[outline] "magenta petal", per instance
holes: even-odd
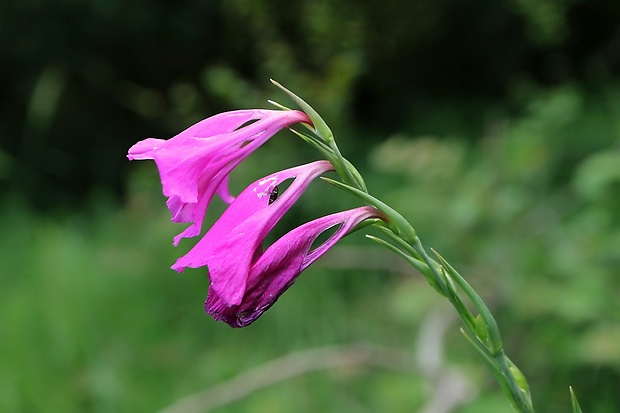
[[[166,142],[165,140],[153,138],[147,138],[135,144],[129,149],[128,154],[128,159],[132,160],[136,160],[153,159],[152,154],[155,150]]]
[[[129,160],[153,159],[156,163],[160,173],[164,195],[168,197],[168,205],[174,222],[192,223],[192,225],[175,238],[175,246],[181,238],[194,236],[200,234],[203,220],[212,197],[217,193],[225,202],[230,203],[234,199],[228,190],[226,177],[239,163],[281,129],[298,122],[310,123],[308,116],[301,111],[243,110],[223,113],[201,121],[168,140],[149,138],[139,142],[130,148],[128,155]]]
[[[235,200],[202,239],[184,256],[178,259],[172,268],[181,272],[185,267],[195,268],[208,266],[211,288],[230,305],[239,304],[242,300],[248,275],[253,262],[260,254],[261,243],[267,234],[298,199],[313,179],[325,172],[334,169],[328,161],[318,161],[309,164],[293,168],[270,175],[255,182],[246,188]],[[296,178],[274,203],[270,203],[270,196],[275,186],[292,177]]]
[[[228,188],[228,182],[229,178],[227,174],[219,185],[216,191],[218,195],[226,204],[230,204],[234,201],[235,197],[231,195],[231,194]]]
[[[239,110],[220,113],[198,122],[178,134],[177,136],[183,136],[206,137],[228,133],[237,129],[244,124],[253,120],[269,117],[274,113],[279,111],[263,110],[258,109],[256,110]]]
[[[363,207],[323,217],[307,223],[289,232],[268,248],[252,267],[246,283],[242,301],[237,305],[231,305],[214,289],[210,287],[204,309],[217,320],[225,322],[233,327],[243,327],[252,323],[274,304],[277,299],[290,287],[301,273],[328,250],[360,222],[372,217],[382,218],[381,212],[371,207]],[[337,225],[341,225],[332,236],[322,244],[311,251],[312,244],[320,234]]]

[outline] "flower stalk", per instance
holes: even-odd
[[[491,312],[482,299],[468,282],[440,254],[433,250],[437,260],[430,257],[413,227],[404,217],[392,208],[369,193],[362,177],[354,166],[341,155],[332,132],[315,110],[300,98],[275,81],[271,82],[288,94],[310,118],[315,126],[312,130],[315,136],[299,132],[297,134],[316,148],[330,160],[342,181],[322,177],[323,180],[357,197],[381,211],[387,218],[386,222],[381,221],[373,224],[386,238],[367,235],[369,239],[397,254],[405,260],[425,277],[433,289],[450,301],[463,322],[462,334],[480,356],[498,382],[513,408],[519,413],[535,413],[528,384],[524,375],[505,353],[499,328]],[[574,413],[582,413],[571,387],[571,399]],[[466,302],[468,301],[475,311],[470,310]]]

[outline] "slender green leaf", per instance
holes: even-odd
[[[329,143],[329,142],[333,141],[333,134],[331,130],[322,118],[311,106],[298,96],[273,79],[270,79],[272,83],[283,91],[288,94],[291,99],[308,115],[312,121],[314,125],[315,131],[322,139]]]
[[[499,329],[495,320],[490,311],[484,302],[471,286],[440,254],[433,250],[433,252],[438,258],[442,265],[470,299],[476,309],[484,320],[487,326],[488,336],[488,341],[491,346],[489,349],[493,354],[499,354],[503,346]]]
[[[570,390],[572,409],[573,413],[582,413],[582,411],[576,396],[572,387],[573,386],[569,386],[569,392]]]
[[[416,237],[415,231],[405,218],[386,204],[369,194],[351,186],[325,177],[320,178],[346,191],[348,191],[357,196],[369,204],[374,206],[385,213],[391,221],[387,224],[394,228],[403,239],[408,242],[413,242]]]

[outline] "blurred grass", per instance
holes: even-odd
[[[444,305],[428,286],[393,257],[371,249],[358,233],[301,276],[296,285],[252,327],[238,331],[214,322],[201,310],[208,283],[203,269],[189,270],[180,276],[168,268],[192,243],[188,241],[176,250],[170,240],[181,229],[170,223],[153,164],[133,164],[128,201],[122,206],[95,191],[89,211],[69,212],[59,218],[37,215],[17,198],[8,196],[2,206],[0,250],[0,412],[79,412],[156,411],[187,395],[215,385],[261,363],[302,349],[366,341],[415,352],[419,327],[431,309]],[[372,192],[410,218],[426,244],[437,249],[468,277],[496,312],[509,354],[529,378],[535,404],[541,412],[569,411],[568,385],[574,387],[585,413],[612,412],[620,403],[617,392],[620,376],[620,177],[618,89],[611,86],[604,96],[590,96],[571,85],[528,95],[521,115],[510,118],[490,116],[485,134],[473,144],[459,136],[418,136],[406,130],[374,147],[366,159],[359,159]],[[434,387],[420,372],[400,373],[377,368],[361,367],[318,372],[280,383],[216,410],[230,412],[338,412],[415,411],[423,407]],[[468,374],[476,388],[475,399],[455,412],[510,412],[501,395],[453,324],[447,335],[446,363]],[[311,157],[290,136],[268,144],[235,173],[235,189],[262,175]],[[316,184],[284,222],[291,226],[328,212],[350,206],[352,202],[327,185]]]
[[[368,335],[367,330],[384,321],[371,306],[362,306],[361,296],[367,296],[382,284],[376,277],[358,286],[356,297],[343,298],[331,291],[333,278],[329,271],[309,270],[297,291],[283,298],[271,315],[245,330],[232,330],[211,320],[201,309],[208,282],[202,270],[189,270],[181,276],[168,269],[178,253],[169,242],[176,229],[169,221],[159,196],[137,192],[123,211],[106,211],[94,217],[74,217],[56,221],[35,217],[13,204],[3,216],[2,261],[5,265],[2,280],[2,316],[0,350],[0,407],[2,411],[154,411],[182,396],[218,382],[257,364],[298,349],[335,343],[382,338],[380,330]],[[378,379],[366,380],[375,373],[350,371],[340,378],[329,373],[319,373],[263,392],[251,401],[240,402],[232,411],[247,411],[250,402],[254,411],[287,411],[293,403],[302,411],[329,410],[330,399],[342,392],[343,400],[330,408],[346,407],[348,387],[352,385],[353,399],[366,395],[365,388]],[[412,378],[392,373],[377,373],[383,380],[408,388]],[[380,400],[386,396],[380,391],[372,396]],[[398,389],[384,384],[384,390]],[[385,338],[392,336],[386,328]]]

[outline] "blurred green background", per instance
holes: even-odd
[[[267,79],[274,78],[312,103],[334,130],[343,152],[362,171],[372,192],[411,219],[426,246],[435,248],[468,278],[496,313],[509,355],[529,378],[537,412],[569,412],[568,386],[572,384],[586,413],[617,412],[620,402],[620,2],[605,0],[510,0],[486,1],[324,0],[291,2],[282,0],[126,1],[32,0],[0,3],[0,265],[0,412],[153,412],[172,406],[175,412],[349,412],[498,413],[511,411],[497,387],[460,334],[452,312],[425,282],[396,258],[355,233],[307,271],[270,311],[248,329],[234,330],[209,318],[202,309],[208,283],[203,268],[177,275],[168,267],[194,243],[190,240],[173,249],[171,239],[182,228],[169,222],[154,163],[126,161],[127,147],[146,136],[169,137],[196,121],[223,110],[267,106],[267,98],[292,105]],[[233,175],[232,187],[239,192],[247,183],[276,170],[316,159],[317,154],[289,133],[281,133],[248,159]],[[282,222],[279,232],[326,213],[357,205],[354,200],[321,182],[314,184]],[[224,207],[218,202],[207,218],[212,222]],[[255,371],[262,364],[287,355],[291,358]]]

